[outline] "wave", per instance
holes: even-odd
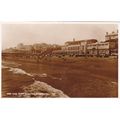
[[[62,80],[62,78],[51,76],[49,76],[53,79],[58,80]]]
[[[63,93],[63,91],[56,89],[46,83],[34,80],[36,81],[32,84],[28,86],[24,86],[23,89],[24,93],[18,97],[66,97],[64,98],[69,97],[67,95]]]
[[[67,95],[63,93],[63,91],[57,89],[51,86],[44,82],[38,81],[35,79],[36,76],[41,77],[45,77],[43,78],[48,77],[48,78],[51,77],[53,79],[60,79],[61,81],[61,78],[59,78],[52,76],[48,75],[45,73],[38,74],[36,73],[29,73],[22,69],[15,67],[10,67],[3,65],[2,64],[2,68],[10,68],[7,70],[13,72],[13,74],[18,74],[31,76],[34,81],[34,83],[30,85],[22,87],[23,93],[18,95],[18,97],[68,97]]]
[[[2,68],[5,69],[10,68],[10,67],[3,65],[2,64]]]
[[[34,76],[32,74],[28,73],[25,71],[19,68],[10,68],[9,72],[10,71],[11,71],[15,74],[22,74],[30,76]]]
[[[39,74],[35,73],[31,74],[35,77],[35,76],[42,77],[47,77],[49,76],[45,73]]]
[[[9,65],[11,64],[9,62],[5,62],[3,61],[3,63],[4,63],[2,66],[3,69],[6,69],[9,68],[9,71],[12,71],[14,74],[24,74],[24,75],[27,75],[32,77],[41,77],[41,78],[49,77],[53,79],[56,79],[56,80],[62,80],[62,78],[56,77],[51,75],[47,75],[47,73],[28,73],[25,70],[23,70],[17,67],[16,66],[12,67],[11,66],[8,66],[8,63],[9,63]],[[21,64],[17,64],[13,62],[12,64],[17,65],[17,66],[20,66]],[[7,65],[4,65],[4,64],[7,64]]]
[[[35,77],[40,77],[44,78],[47,77],[58,80],[62,80],[62,78],[57,77],[50,75],[48,75],[45,73],[38,74],[36,73],[31,74]]]
[[[4,68],[9,68],[9,71],[11,71],[15,74],[22,74],[27,75],[33,77],[42,77],[40,78],[51,77],[52,79],[56,79],[63,80],[60,78],[49,75],[46,74],[48,73],[38,73],[40,74],[36,73],[29,73],[24,70],[23,70],[19,68],[15,68],[2,65],[2,68],[6,69]]]
[[[9,68],[9,71],[11,71],[15,74],[20,74],[27,75],[33,77],[37,76],[40,77],[46,77],[49,76],[45,73],[38,74],[36,73],[29,73],[24,70],[23,70],[19,68],[15,68],[6,66],[2,66],[2,68]]]

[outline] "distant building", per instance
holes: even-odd
[[[53,52],[56,53],[58,55],[66,55],[75,56],[73,55],[77,56],[75,55],[80,56],[107,56],[116,55],[114,56],[118,55],[118,31],[116,32],[109,33],[107,32],[106,31],[105,40],[101,42],[99,42],[95,39],[79,40],[76,41],[74,38],[73,41],[69,41],[65,42],[65,45],[61,47],[61,50],[57,50]]]
[[[17,50],[13,48],[9,48],[4,50],[3,49],[2,53],[15,53],[16,51]]]
[[[76,40],[73,37],[73,41],[67,41],[63,46],[55,44],[50,44],[42,43],[38,43],[31,45],[25,45],[21,43],[17,45],[17,47],[4,50],[3,52],[13,53],[11,52],[20,53],[38,53],[40,55],[57,55],[61,56],[59,55],[79,56],[109,56],[113,55],[117,56],[118,54],[118,31],[116,32],[112,31],[114,32],[110,33],[106,32],[105,39],[104,41],[100,42],[99,42],[95,39]]]
[[[109,42],[110,48],[110,54],[113,55],[118,53],[118,29],[115,33],[114,31],[111,33],[106,32],[105,38],[105,42]]]
[[[77,40],[76,42],[74,38],[73,41],[67,41],[63,47],[62,46],[62,50],[64,50],[67,54],[72,55],[76,55],[74,54],[81,55],[85,55],[87,51],[87,47],[86,49],[87,44],[95,43],[98,41],[95,39],[81,40]]]
[[[25,45],[21,43],[17,45],[16,50],[23,51],[27,51],[25,52],[29,51],[27,52],[31,51],[32,47],[32,45]]]
[[[111,33],[106,32],[105,39],[106,42],[118,41],[118,29],[115,33],[114,31]]]
[[[88,44],[87,47],[87,55],[90,56],[109,56],[110,52],[109,53],[110,46],[109,42],[95,42],[97,43]]]
[[[17,45],[16,49],[20,50],[24,48],[24,44],[22,43],[21,43]]]

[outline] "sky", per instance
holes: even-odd
[[[4,49],[17,46],[17,44],[22,43],[26,45],[31,45],[37,43],[41,43],[56,44],[65,45],[63,44],[67,41],[72,41],[74,37],[76,41],[77,40],[92,39],[96,39],[99,41],[104,41],[106,32],[108,32],[117,31],[118,27],[117,24],[83,24],[77,23],[79,24],[67,23],[61,23],[55,24],[57,23],[53,23],[45,24],[47,23],[24,24],[16,24],[11,23],[13,24],[2,24],[2,49]]]

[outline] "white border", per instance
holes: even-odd
[[[11,22],[16,21],[20,22],[31,21],[120,21],[120,17],[119,13],[120,9],[119,4],[119,0],[64,0],[19,0],[0,0],[0,21],[3,22]],[[68,120],[82,120],[80,119],[87,120],[91,120],[89,119],[96,120],[120,120],[120,114],[119,116],[120,108],[120,100],[111,98],[113,99],[108,98],[102,99],[2,99],[4,98],[0,99],[0,119],[3,120],[19,120],[23,119],[28,120],[38,119],[49,120],[59,120],[63,119]],[[119,41],[120,39],[120,34],[119,36]],[[120,51],[119,49],[119,53],[120,55]]]
[[[1,22],[1,24],[120,24],[120,21],[13,21],[9,22],[11,21],[7,21],[5,22]]]
[[[120,62],[119,64],[120,60],[120,23],[119,21],[118,28],[118,97],[120,100]]]
[[[2,74],[1,70],[2,66],[1,68],[2,61],[2,57],[0,53],[0,99],[1,98],[2,86],[1,87],[2,83]],[[0,44],[1,42],[0,47],[0,52],[1,54],[2,52],[2,32],[1,23],[0,26]]]

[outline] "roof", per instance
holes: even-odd
[[[98,41],[95,39],[85,39],[87,40],[82,40],[72,41],[68,41],[64,43],[67,44],[71,45],[72,43],[72,45],[81,44],[83,42],[89,42],[87,43],[93,42],[93,43]]]

